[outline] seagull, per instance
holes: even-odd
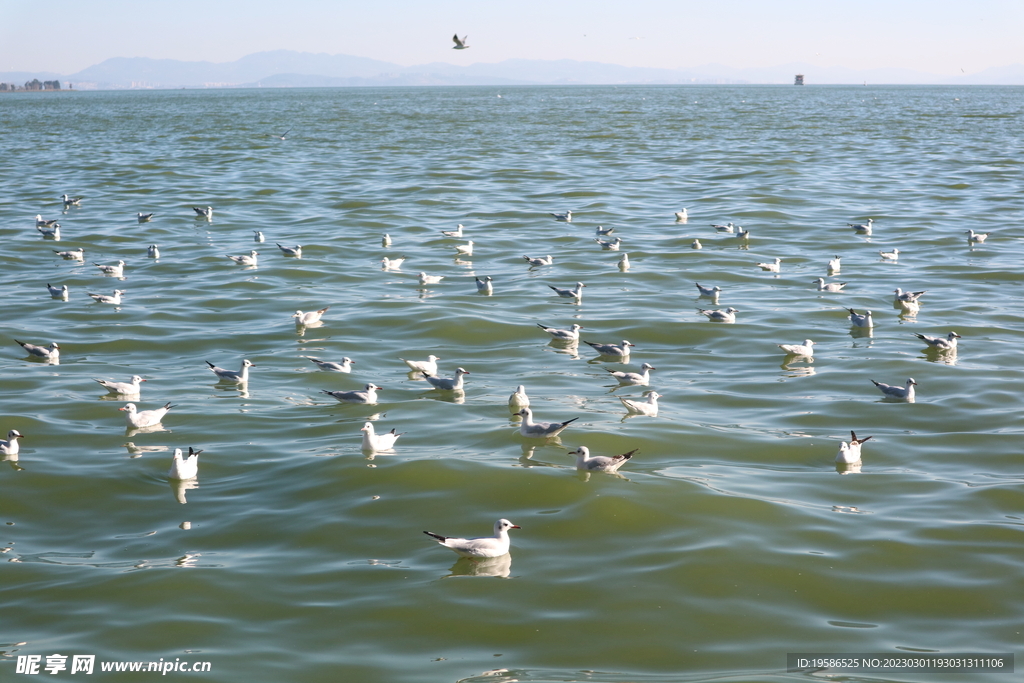
[[[904,293],[901,288],[896,288],[894,291],[895,294],[894,303],[905,302],[912,302],[916,303],[921,296],[927,292],[926,290],[915,292],[908,291]]]
[[[712,224],[712,226],[715,230],[719,232],[730,233],[734,233],[734,224],[730,222],[730,223],[724,225],[720,224]]]
[[[716,298],[720,295],[722,289],[720,286],[706,287],[694,282],[697,288],[701,297]]]
[[[352,368],[351,367],[354,362],[350,357],[343,357],[342,362],[338,363],[339,362],[324,361],[316,358],[306,357],[312,362],[318,366],[320,370],[337,372],[350,373]]]
[[[464,385],[463,375],[472,374],[460,367],[456,369],[455,378],[442,378],[425,372],[421,372],[428,383],[438,390],[459,392],[463,391]]]
[[[462,256],[473,256],[473,249],[474,241],[469,241],[464,245],[455,245],[455,249],[457,253],[457,257]]]
[[[57,299],[61,299],[65,301],[69,300],[69,292],[67,284],[60,287],[54,287],[48,283],[47,287],[52,298]]]
[[[258,243],[262,243],[265,241],[265,237],[262,231],[254,230],[254,242]]]
[[[225,256],[240,265],[247,266],[257,266],[257,260],[258,252],[251,250],[249,255],[242,255],[238,256],[226,255]]]
[[[437,284],[441,282],[444,278],[444,276],[431,276],[421,271],[419,274],[419,283],[421,286],[425,286],[429,284]]]
[[[698,250],[703,248],[703,246],[700,242],[699,239],[694,239],[692,243],[691,244],[691,249]]]
[[[84,260],[84,248],[81,247],[76,250],[61,251],[53,250],[55,254],[67,260]]]
[[[189,446],[189,452],[187,457],[183,457],[183,453],[180,448],[176,448],[173,456],[171,468],[168,473],[168,479],[187,480],[196,478],[198,473],[198,456],[204,450],[195,450]]]
[[[148,381],[137,375],[132,375],[130,382],[116,382],[98,379],[93,380],[102,385],[110,394],[127,395],[139,395],[141,391],[140,383]]]
[[[12,429],[7,433],[7,440],[0,440],[0,454],[5,455],[17,455],[20,450],[20,446],[18,442],[18,438],[26,438],[18,430]]]
[[[633,347],[636,345],[624,339],[619,345],[613,344],[594,343],[584,340],[584,342],[596,350],[599,354],[607,356],[624,357],[630,355],[629,347]]]
[[[129,403],[118,410],[126,413],[126,421],[129,426],[136,429],[143,428],[159,424],[164,416],[174,407],[168,402],[161,408],[139,412],[135,403]]]
[[[93,264],[102,272],[106,275],[117,277],[123,277],[123,273],[125,262],[121,260],[119,260],[116,265]]]
[[[642,373],[629,372],[608,370],[609,373],[618,380],[620,384],[624,385],[645,386],[649,386],[650,375],[650,371],[656,368],[648,363],[644,363],[641,367]]]
[[[547,438],[556,436],[569,426],[568,425],[579,418],[574,418],[564,422],[546,422],[534,423],[532,419],[532,410],[528,407],[524,407],[517,414],[523,418],[520,428],[520,434],[525,437],[532,438]]]
[[[60,226],[58,223],[54,223],[51,228],[37,225],[36,228],[44,238],[49,238],[55,241],[61,241]]]
[[[624,272],[629,270],[630,266],[629,258],[627,253],[623,253],[617,263],[619,269]]]
[[[645,393],[648,401],[637,401],[621,397],[618,397],[620,401],[630,414],[636,414],[657,417],[658,413],[658,404],[657,399],[662,396],[655,391],[649,391]]]
[[[273,137],[275,137],[281,140],[286,140],[286,137],[288,134],[292,129],[291,127],[283,133],[279,134],[267,134]]]
[[[232,371],[216,366],[208,361],[205,361],[211,370],[218,378],[218,380],[231,381],[244,384],[249,380],[249,367],[257,367],[247,359],[243,359],[239,371]]]
[[[969,242],[980,243],[984,242],[991,233],[976,233],[972,228],[965,232],[967,233]]]
[[[302,249],[301,245],[296,245],[293,247],[285,247],[278,243],[275,243],[281,251],[283,255],[290,256],[298,258],[302,258]]]
[[[521,529],[506,519],[500,519],[494,523],[494,535],[489,537],[470,539],[447,537],[427,531],[423,531],[428,536],[437,539],[440,544],[452,550],[462,557],[489,558],[495,558],[508,554],[510,543],[508,529]]]
[[[913,402],[915,397],[915,387],[918,383],[912,378],[908,378],[905,387],[890,385],[871,380],[880,391],[888,398],[894,398]]]
[[[915,333],[915,336],[922,340],[933,349],[941,351],[949,351],[957,349],[957,339],[962,337],[951,330],[945,338],[928,336],[921,334]]]
[[[807,358],[813,357],[813,348],[814,342],[808,338],[801,344],[778,344],[779,347],[789,355],[809,357]]]
[[[392,245],[392,239],[388,233],[385,233],[381,240],[382,247],[387,248]]]
[[[552,336],[554,340],[566,342],[577,342],[579,339],[579,330],[584,328],[581,325],[574,323],[570,329],[561,329],[538,324],[539,327]]]
[[[735,313],[741,312],[732,307],[730,307],[724,310],[713,310],[697,309],[700,313],[708,317],[711,322],[735,323]]]
[[[125,293],[125,290],[114,290],[112,295],[105,295],[89,293],[87,294],[98,303],[116,305],[122,304],[121,295]]]
[[[602,250],[618,251],[623,240],[619,237],[617,237],[612,240],[607,241],[596,238],[595,237],[595,241],[601,246]]]
[[[518,414],[521,410],[530,406],[530,400],[526,393],[525,386],[520,384],[515,391],[510,396],[508,400],[508,405],[511,412]]]
[[[561,222],[572,222],[572,212],[567,210],[565,213],[550,213],[548,214],[554,217],[556,221]]]
[[[410,369],[412,372],[432,375],[436,375],[438,370],[437,365],[437,361],[441,359],[431,353],[426,361],[417,361],[400,358]]]
[[[612,457],[602,456],[597,456],[591,457],[588,448],[584,446],[580,446],[577,450],[568,453],[576,456],[576,466],[578,470],[596,471],[614,473],[629,459],[640,449],[635,449],[626,453]]]
[[[15,339],[14,341],[23,347],[26,352],[32,355],[47,359],[51,361],[57,361],[59,358],[59,350],[60,348],[56,342],[53,342],[47,347],[38,346],[30,343],[21,342]]]
[[[322,315],[331,307],[328,306],[316,311],[304,312],[298,309],[292,317],[296,319],[296,324],[302,326],[311,325],[317,322],[320,322]]]
[[[597,226],[596,231],[596,236],[609,236],[614,232],[615,228],[605,228],[602,226]]]
[[[442,230],[441,232],[444,236],[456,238],[460,238],[463,237],[463,231],[464,227],[463,224],[458,224],[457,229],[448,231]]]
[[[58,223],[58,219],[43,219],[41,214],[37,214],[35,219],[35,223],[37,227],[49,227]]]
[[[547,285],[560,297],[565,298],[570,298],[575,299],[578,303],[582,298],[582,288],[587,285],[577,281],[575,288],[571,289],[558,288],[551,285]]]
[[[482,279],[475,276],[476,285],[478,293],[482,294],[491,295],[493,294],[493,285],[491,276],[486,276]]]
[[[841,442],[840,448],[834,462],[850,464],[861,461],[861,444],[874,437],[869,436],[862,439],[858,439],[855,432],[851,431],[851,439],[849,443],[845,442]]]
[[[204,208],[202,207],[192,207],[197,216],[208,219],[212,219],[213,211],[214,211],[213,207],[209,206]]]
[[[372,422],[366,421],[360,431],[364,432],[363,433],[361,449],[364,451],[382,451],[391,449],[397,440],[402,434],[397,433],[396,429],[380,434],[376,433]]]
[[[405,255],[391,259],[385,256],[381,261],[383,271],[384,270],[399,270],[406,259]]]
[[[148,222],[154,217],[155,213],[145,213],[137,212],[137,222],[139,223]]]
[[[740,240],[749,240],[750,236],[750,230],[745,230],[741,227],[737,226],[736,238]]]
[[[830,274],[838,274],[841,269],[841,257],[837,255],[834,259],[829,260],[827,268]]]
[[[368,404],[376,404],[377,400],[376,391],[384,388],[371,383],[366,385],[363,390],[345,391],[322,391],[322,393],[329,395],[341,402]]]
[[[824,278],[817,278],[816,283],[818,286],[818,291],[837,292],[841,291],[847,284],[846,282],[838,283],[839,282],[825,283]]]
[[[872,233],[872,229],[873,219],[869,218],[866,224],[846,224],[856,232],[869,235]]]
[[[857,314],[853,308],[847,309],[850,314],[848,317],[854,327],[873,328],[872,311],[867,311],[863,314]]]
[[[83,198],[81,197],[71,197],[66,194],[62,194],[62,200],[65,207],[70,206],[79,206]]]
[[[545,257],[533,258],[524,255],[523,258],[532,266],[553,265],[553,258],[550,254]]]
[[[147,252],[147,257],[155,259],[159,259],[160,255],[158,245],[153,244],[149,246]]]
[[[773,263],[757,263],[756,265],[765,271],[779,273],[780,269],[781,259],[776,257]]]
[[[898,260],[899,256],[899,248],[893,248],[892,252],[878,251],[879,254],[883,260]]]
[[[456,33],[453,37],[453,41],[455,42],[455,46],[452,49],[462,50],[471,47],[466,44],[469,35],[464,36],[461,41]]]
[[[677,222],[684,223],[688,222],[688,216],[687,209],[683,208],[681,211],[675,212],[675,218]]]

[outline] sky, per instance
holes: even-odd
[[[1024,0],[675,0],[289,0],[0,0],[0,71],[73,73],[112,57],[143,57],[226,63],[255,52],[280,49],[366,57],[408,66],[437,62],[465,65],[477,62],[494,63],[509,59],[571,59],[624,65],[680,69],[713,63],[741,68],[802,62],[819,67],[843,66],[855,69],[897,67],[941,75],[971,74],[987,68],[1024,63]],[[469,50],[452,50],[451,35],[469,35]]]

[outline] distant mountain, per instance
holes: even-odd
[[[201,87],[312,87],[422,85],[633,84],[743,83],[790,84],[797,73],[804,73],[806,84],[979,84],[1024,85],[1024,64],[989,69],[975,74],[949,77],[897,68],[855,70],[842,67],[819,67],[801,62],[767,67],[735,68],[713,63],[685,69],[634,67],[570,60],[540,60],[512,59],[497,63],[477,63],[466,66],[436,63],[405,67],[388,62],[346,55],[332,55],[279,50],[251,54],[233,62],[220,63],[141,58],[113,58],[70,75],[19,72],[0,75],[0,80],[21,84],[33,78],[71,82],[78,89],[113,89]]]

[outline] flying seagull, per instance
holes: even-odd
[[[468,38],[468,34],[461,39],[461,41],[456,33],[453,37],[453,41],[455,42],[455,46],[452,48],[459,50],[467,49],[471,46],[467,46],[466,42]]]

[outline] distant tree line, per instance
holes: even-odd
[[[13,83],[0,82],[0,91],[31,91],[54,90],[61,90],[61,84],[59,80],[45,81],[40,81],[37,79],[33,79],[24,84],[24,86],[19,86]]]

